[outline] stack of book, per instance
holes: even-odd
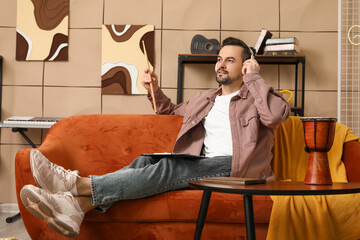
[[[297,38],[293,37],[290,37],[286,38],[277,38],[267,39],[265,43],[264,54],[267,55],[296,55],[300,53],[300,48],[299,41]]]

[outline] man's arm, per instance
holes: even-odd
[[[257,109],[260,116],[260,120],[265,126],[273,128],[277,127],[277,126],[288,118],[290,114],[290,109],[289,105],[285,99],[263,80],[259,73],[260,68],[258,64],[255,60],[251,59],[244,62],[243,70],[242,71],[244,75],[243,78],[244,83],[247,87],[255,100],[255,105]]]
[[[145,88],[145,89],[149,91],[147,96],[150,101],[153,105],[152,97],[150,93],[150,84],[152,81],[154,93],[156,101],[156,105],[158,113],[159,114],[174,115],[172,114],[183,116],[186,104],[187,103],[176,104],[172,103],[170,98],[167,97],[160,88],[158,84],[158,78],[156,74],[155,73],[148,70],[145,70],[145,71],[141,79],[141,83]]]

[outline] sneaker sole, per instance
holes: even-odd
[[[25,187],[21,190],[20,197],[22,202],[29,212],[36,217],[42,220],[46,221],[49,226],[58,233],[62,235],[70,238],[74,238],[78,236],[78,233],[74,231],[72,227],[63,222],[56,217],[52,209],[48,207],[45,203],[41,202],[34,192]]]

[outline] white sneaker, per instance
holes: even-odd
[[[36,187],[32,185],[25,185],[20,192],[20,197],[22,202],[29,212],[41,220],[45,220],[50,227],[58,233],[64,236],[72,238],[78,236],[80,229],[81,222],[82,222],[84,217],[84,213],[81,209],[76,199],[72,196],[70,192],[62,192],[55,194],[48,194],[45,190]]]
[[[37,185],[42,188],[51,193],[63,192],[70,191],[80,176],[78,175],[78,171],[65,170],[64,168],[53,163],[48,160],[40,151],[36,149],[32,149],[30,153],[30,164],[32,173],[34,178]],[[76,191],[71,192],[77,197]]]

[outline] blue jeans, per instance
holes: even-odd
[[[209,158],[191,159],[180,158],[171,156],[167,157],[140,156],[129,165],[115,172],[99,176],[91,175],[92,199],[93,205],[98,205],[97,210],[104,212],[115,202],[120,200],[141,198],[173,190],[176,190],[188,187],[188,181],[207,177],[230,176],[231,168],[232,156],[221,156]]]

